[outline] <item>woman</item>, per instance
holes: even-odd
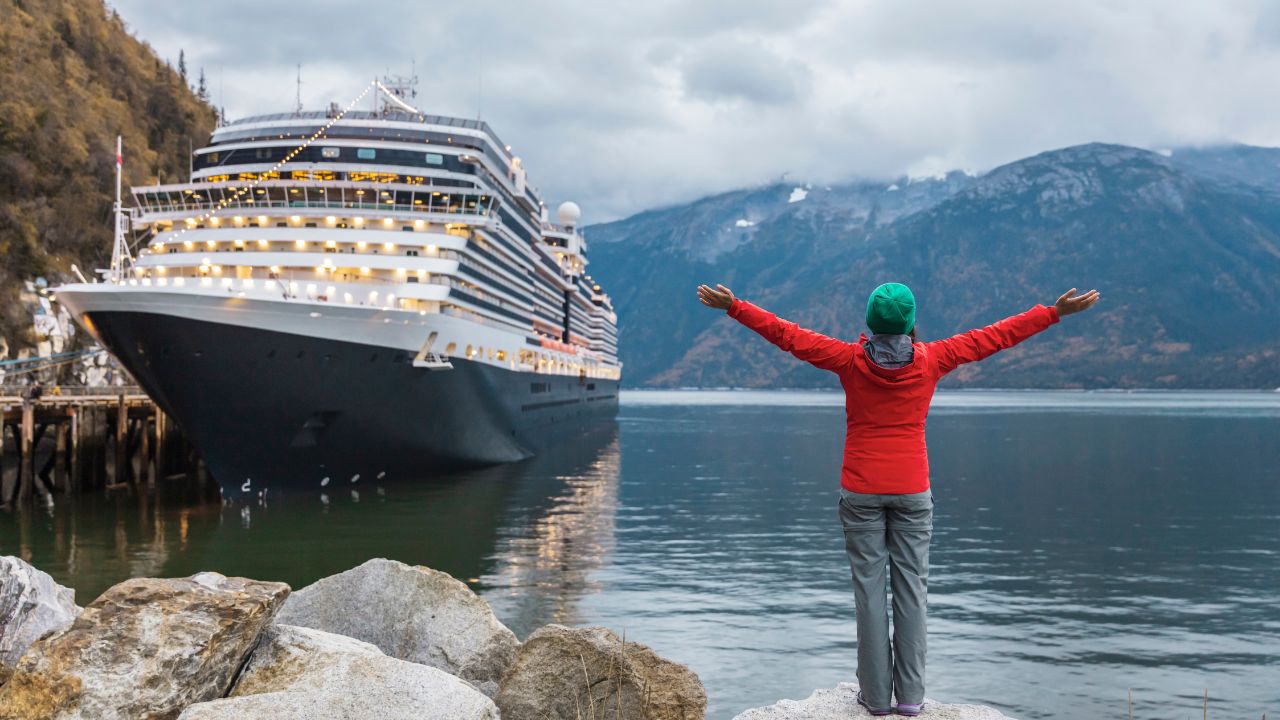
[[[1016,344],[1058,322],[1061,317],[1091,308],[1101,296],[1095,289],[1077,296],[1073,287],[1050,307],[1041,305],[981,329],[927,343],[915,341],[916,299],[904,284],[889,283],[877,287],[868,298],[865,320],[873,335],[862,334],[856,343],[845,342],[799,327],[739,298],[723,285],[698,287],[698,296],[703,305],[722,310],[775,345],[814,366],[837,373],[845,392],[847,425],[839,508],[853,579],[857,623],[859,703],[875,715],[918,715],[924,705],[928,556],[932,527],[933,498],[930,490],[924,425],[936,383],[960,364],[977,361]],[[893,635],[890,640],[886,590],[892,588]]]

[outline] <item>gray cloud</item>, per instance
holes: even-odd
[[[684,85],[690,98],[714,102],[732,102],[772,106],[793,104],[801,101],[809,89],[811,74],[807,67],[797,61],[784,59],[758,43],[717,36],[694,50],[682,64]]]
[[[284,110],[293,106],[295,63],[303,65],[303,101],[309,108],[347,100],[383,71],[406,72],[413,60],[420,78],[418,105],[431,112],[485,118],[515,148],[550,201],[572,198],[582,203],[587,221],[598,221],[723,190],[788,177],[822,181],[932,173],[953,168],[982,169],[1048,148],[1101,139],[1153,147],[1226,141],[1280,145],[1280,98],[1266,90],[1280,71],[1280,10],[1265,0],[1218,3],[980,0],[952,4],[921,0],[741,0],[499,3],[495,1],[364,6],[328,0],[299,4],[226,0],[216,4],[110,0],[136,33],[172,61],[183,48],[192,69],[205,67],[213,95],[233,117]]]

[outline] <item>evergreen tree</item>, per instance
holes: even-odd
[[[209,97],[205,73],[203,67],[201,67],[199,72],[198,81],[196,92],[196,96],[202,103],[209,103]]]
[[[180,49],[178,64],[178,72],[184,84],[188,84],[188,77],[185,59],[185,55],[184,51]]]

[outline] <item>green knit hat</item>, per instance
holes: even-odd
[[[905,285],[898,283],[885,283],[876,288],[869,296],[866,312],[866,323],[873,333],[882,334],[907,334],[915,327],[916,317],[916,302],[911,290]]]

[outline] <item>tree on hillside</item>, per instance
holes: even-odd
[[[178,72],[184,84],[188,84],[188,75],[185,60],[185,55],[184,51],[180,49],[178,64]]]
[[[203,103],[209,103],[209,96],[205,73],[203,67],[200,68],[196,93],[197,98]]]

